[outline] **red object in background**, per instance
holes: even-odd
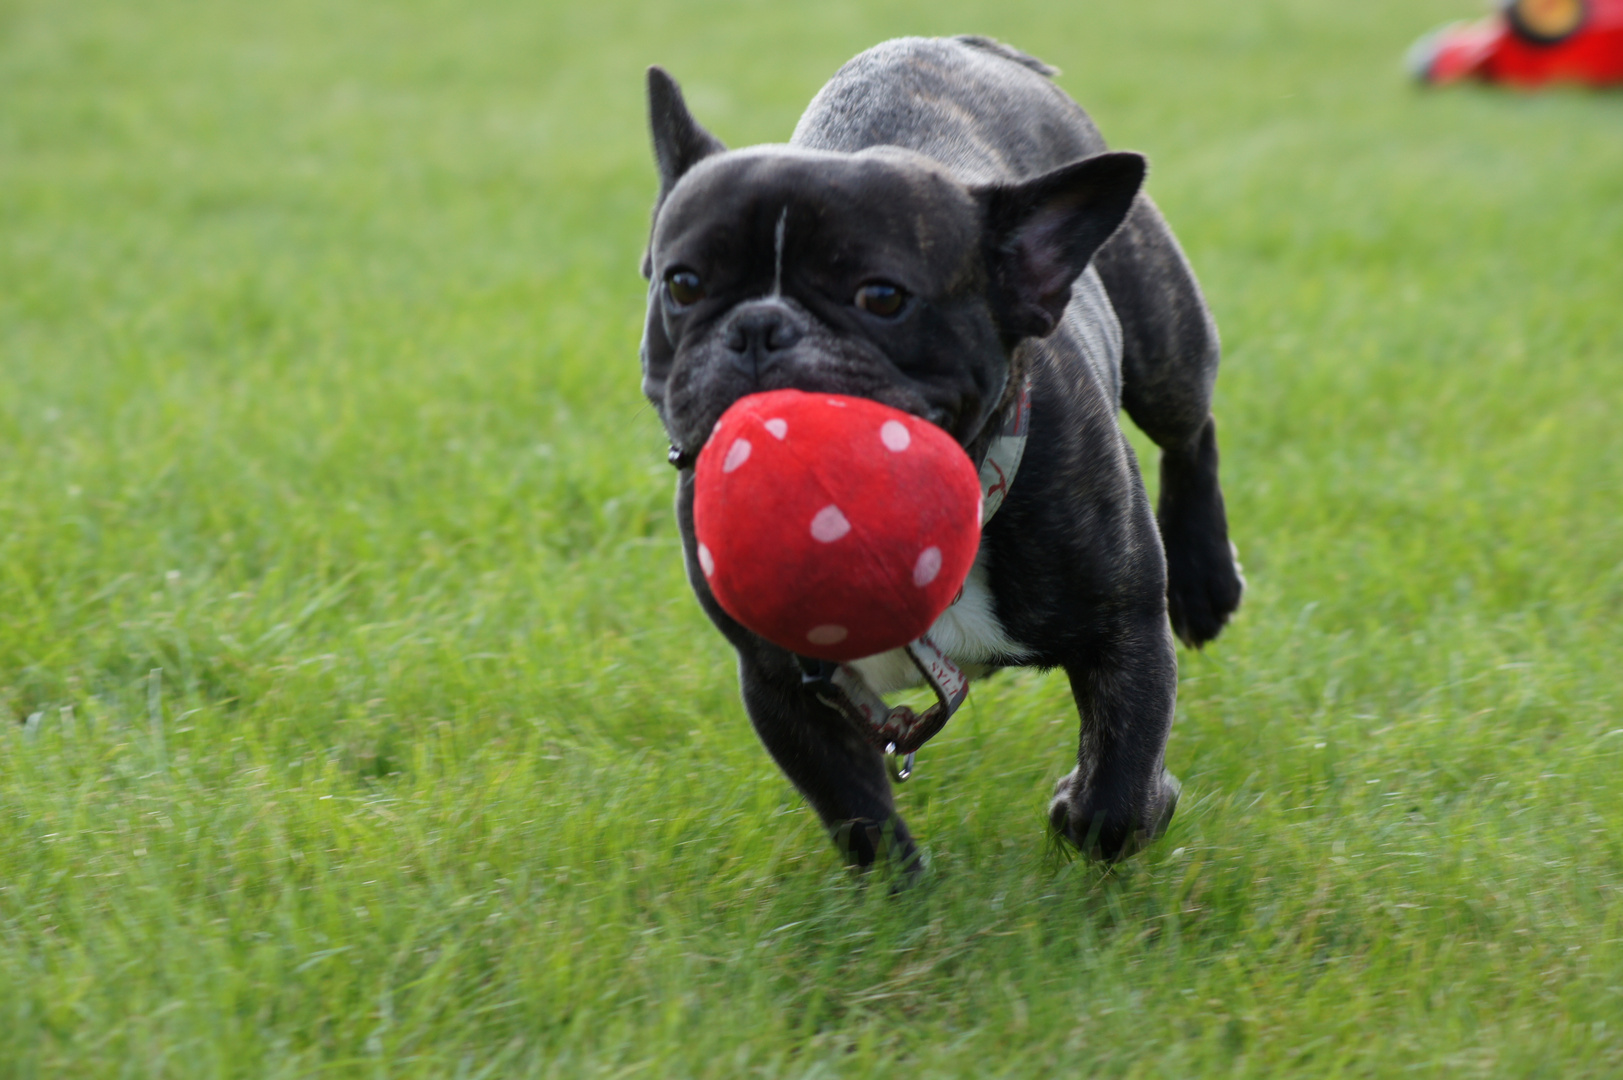
[[[745,627],[794,653],[825,660],[849,661],[900,647],[921,636],[957,596],[973,562],[979,544],[981,493],[977,472],[964,451],[947,433],[926,421],[867,399],[785,390],[746,396],[726,411],[700,453],[696,464],[694,518],[700,566],[719,604]]]
[[[1450,24],[1425,36],[1409,50],[1410,69],[1423,83],[1442,84],[1468,77],[1529,87],[1555,81],[1602,85],[1623,84],[1623,0],[1508,0],[1498,13],[1478,22]]]

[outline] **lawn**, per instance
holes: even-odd
[[[1623,1070],[1623,95],[1413,89],[1399,59],[1416,34],[1478,8],[1466,0],[1105,3],[533,3],[0,0],[0,1077],[939,1077],[1618,1076]],[[1186,787],[1169,836],[1112,873],[1067,857],[1044,837],[1045,796],[1076,744],[1064,677],[1017,671],[980,684],[899,798],[933,865],[926,885],[896,898],[847,875],[811,813],[758,747],[737,699],[732,660],[683,582],[660,425],[638,394],[639,258],[654,184],[642,115],[641,69],[659,61],[685,81],[694,110],[730,145],[786,139],[803,104],[846,57],[889,35],[970,32],[998,35],[1053,62],[1114,144],[1150,155],[1150,184],[1201,276],[1226,341],[1217,401],[1230,515],[1251,587],[1237,622],[1205,653],[1185,652],[1169,763]]]

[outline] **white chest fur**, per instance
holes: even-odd
[[[961,597],[938,618],[928,632],[932,641],[969,676],[978,676],[995,664],[1017,662],[1029,654],[1029,649],[1009,638],[997,617],[987,569],[987,553],[983,545],[965,582]],[[897,649],[850,663],[876,693],[883,694],[924,684],[923,677],[904,649]]]

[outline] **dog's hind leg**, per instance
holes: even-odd
[[[1224,502],[1218,475],[1218,451],[1211,402],[1221,352],[1216,328],[1187,260],[1154,203],[1142,192],[1120,228],[1096,255],[1094,261],[1122,327],[1122,403],[1131,418],[1162,450],[1157,516],[1168,563],[1168,608],[1173,628],[1183,641],[1197,647],[1216,637],[1240,603],[1244,585],[1229,539]]]

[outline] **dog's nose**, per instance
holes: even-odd
[[[805,332],[804,321],[789,306],[776,299],[751,301],[736,308],[727,325],[725,342],[731,362],[746,374],[756,376],[802,339]]]

